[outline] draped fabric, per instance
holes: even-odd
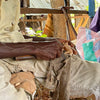
[[[99,6],[98,10],[97,10],[95,15],[90,25],[90,29],[96,32],[100,31],[100,8]]]
[[[88,2],[89,6],[89,15],[92,19],[94,17],[95,13],[95,0],[88,0],[89,4]]]
[[[65,57],[62,57],[58,59],[56,59],[50,62],[50,66],[47,68],[49,68],[47,73],[47,77],[45,86],[50,87],[48,88],[54,89],[52,88],[56,89],[55,93],[54,98],[53,100],[69,100],[70,97],[75,98],[79,98],[83,97],[84,98],[90,96],[92,94],[94,94],[96,98],[96,100],[100,100],[97,98],[100,98],[100,77],[99,79],[100,73],[100,64],[98,63],[91,62],[85,61],[81,59],[75,55],[71,56],[69,55],[65,55]]]

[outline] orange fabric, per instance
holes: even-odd
[[[45,34],[49,37],[53,37],[54,31],[53,25],[52,14],[48,14],[46,23],[43,34]]]
[[[75,28],[75,29],[78,34],[78,32],[79,27],[86,27],[87,23],[89,19],[89,16],[87,15],[83,15],[79,16],[72,17],[70,18],[78,19],[79,17],[80,20],[78,24]]]

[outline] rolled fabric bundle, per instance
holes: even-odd
[[[49,60],[57,58],[61,56],[62,52],[62,48],[63,48],[62,44],[58,41],[57,40],[53,40],[51,41],[37,41],[22,43],[0,43],[0,58],[10,58],[19,56],[30,55],[34,56],[36,59]]]

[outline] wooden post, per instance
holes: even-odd
[[[27,0],[27,7],[30,7],[30,0]]]
[[[66,33],[66,22],[64,14],[53,14],[53,18],[54,32],[54,37],[56,37],[66,39],[67,38]],[[51,0],[51,4],[52,8],[56,8],[57,9],[62,7],[63,5],[64,7],[64,0]]]
[[[76,39],[77,36],[77,34],[71,22],[69,15],[66,13],[66,9],[63,7],[62,10],[64,14],[66,19],[66,23],[68,24],[66,25],[68,30],[68,33],[67,34],[69,34],[67,35],[68,37],[67,38],[68,40],[73,40]],[[69,36],[68,35],[69,35]]]
[[[70,0],[64,0],[65,6],[70,6]]]
[[[67,31],[68,29],[67,34],[67,40],[72,40],[76,39],[77,34],[71,22],[70,15],[71,14],[66,13],[66,9],[65,11],[63,7],[62,9],[64,13],[66,18],[66,24],[67,22],[66,27]],[[65,2],[65,6],[70,7],[70,0],[64,0]],[[68,37],[68,35],[69,35],[69,36]]]
[[[70,0],[67,0],[67,6],[70,6]]]

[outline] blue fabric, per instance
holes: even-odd
[[[88,40],[92,39],[91,32],[91,30],[87,29],[86,30],[86,39]]]
[[[99,50],[100,50],[100,41],[98,41],[95,45],[93,49],[94,51],[95,52]]]
[[[95,13],[95,0],[88,0],[89,4],[89,15],[92,19],[94,17]]]
[[[100,57],[98,57],[97,59],[97,63],[98,61],[100,64]]]

